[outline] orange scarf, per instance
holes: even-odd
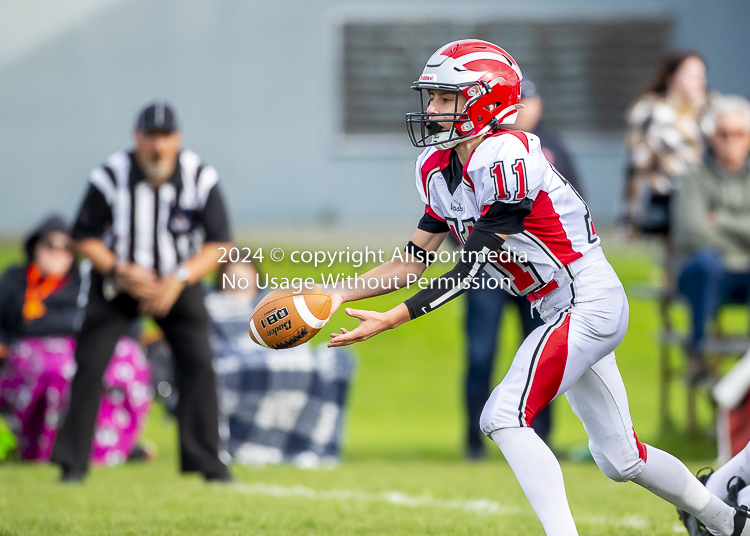
[[[39,269],[36,265],[31,264],[27,271],[27,284],[25,296],[25,302],[22,311],[23,318],[26,322],[30,322],[43,316],[46,312],[46,307],[43,302],[46,298],[60,287],[64,277],[56,276],[48,276],[43,278]]]

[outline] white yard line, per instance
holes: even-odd
[[[375,493],[361,491],[341,489],[317,490],[302,486],[283,486],[259,483],[251,484],[240,484],[226,486],[215,486],[220,490],[234,491],[246,494],[279,497],[285,497],[304,498],[312,500],[335,501],[377,502],[414,508],[427,507],[449,510],[461,510],[469,512],[488,513],[500,515],[508,515],[522,512],[521,508],[504,506],[488,499],[460,500],[442,500],[427,496],[414,496],[398,491],[386,491]]]
[[[425,507],[446,510],[460,510],[472,513],[492,514],[501,516],[514,515],[530,516],[534,514],[529,509],[516,506],[507,506],[486,498],[480,498],[465,500],[455,500],[437,499],[430,496],[416,496],[397,491],[368,492],[364,491],[341,489],[318,490],[300,485],[287,486],[259,483],[250,484],[239,483],[231,485],[216,485],[215,490],[237,492],[242,494],[289,498],[301,498],[322,501],[350,501],[388,504],[413,508]],[[603,516],[579,516],[575,519],[578,524],[593,525],[604,525],[645,530],[650,525],[644,518],[634,515],[621,517],[610,518]]]

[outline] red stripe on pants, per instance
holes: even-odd
[[[568,339],[570,315],[568,314],[562,324],[553,330],[540,354],[532,384],[526,403],[524,412],[526,425],[531,426],[537,414],[549,404],[557,393],[562,382],[568,355]]]
[[[647,461],[647,450],[646,445],[640,442],[634,429],[633,427],[633,433],[638,450],[639,456],[639,458],[645,462]]]

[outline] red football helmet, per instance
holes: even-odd
[[[511,56],[501,48],[489,42],[473,39],[452,42],[440,48],[428,61],[419,79],[411,87],[420,92],[422,112],[407,114],[406,119],[410,139],[416,147],[436,146],[440,149],[449,149],[461,142],[483,134],[500,125],[514,123],[520,107],[520,84],[523,77],[519,66]],[[449,91],[463,94],[467,101],[463,109],[459,110],[457,98],[454,113],[434,114],[425,113],[430,100],[427,94],[429,90]],[[438,123],[451,124],[447,129]]]

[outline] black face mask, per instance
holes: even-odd
[[[428,91],[437,88],[423,88],[416,85],[411,87],[420,93],[420,113],[410,113],[406,115],[407,132],[413,145],[419,148],[423,148],[461,139],[466,136],[462,136],[457,128],[457,124],[468,121],[468,114],[457,111],[459,98],[455,98],[454,113],[430,114],[426,112],[430,102]],[[441,136],[441,140],[435,140],[434,135],[447,131],[451,133],[447,136]],[[441,91],[451,91],[457,93],[456,88],[447,86]],[[448,123],[451,125],[448,129],[439,123]]]

